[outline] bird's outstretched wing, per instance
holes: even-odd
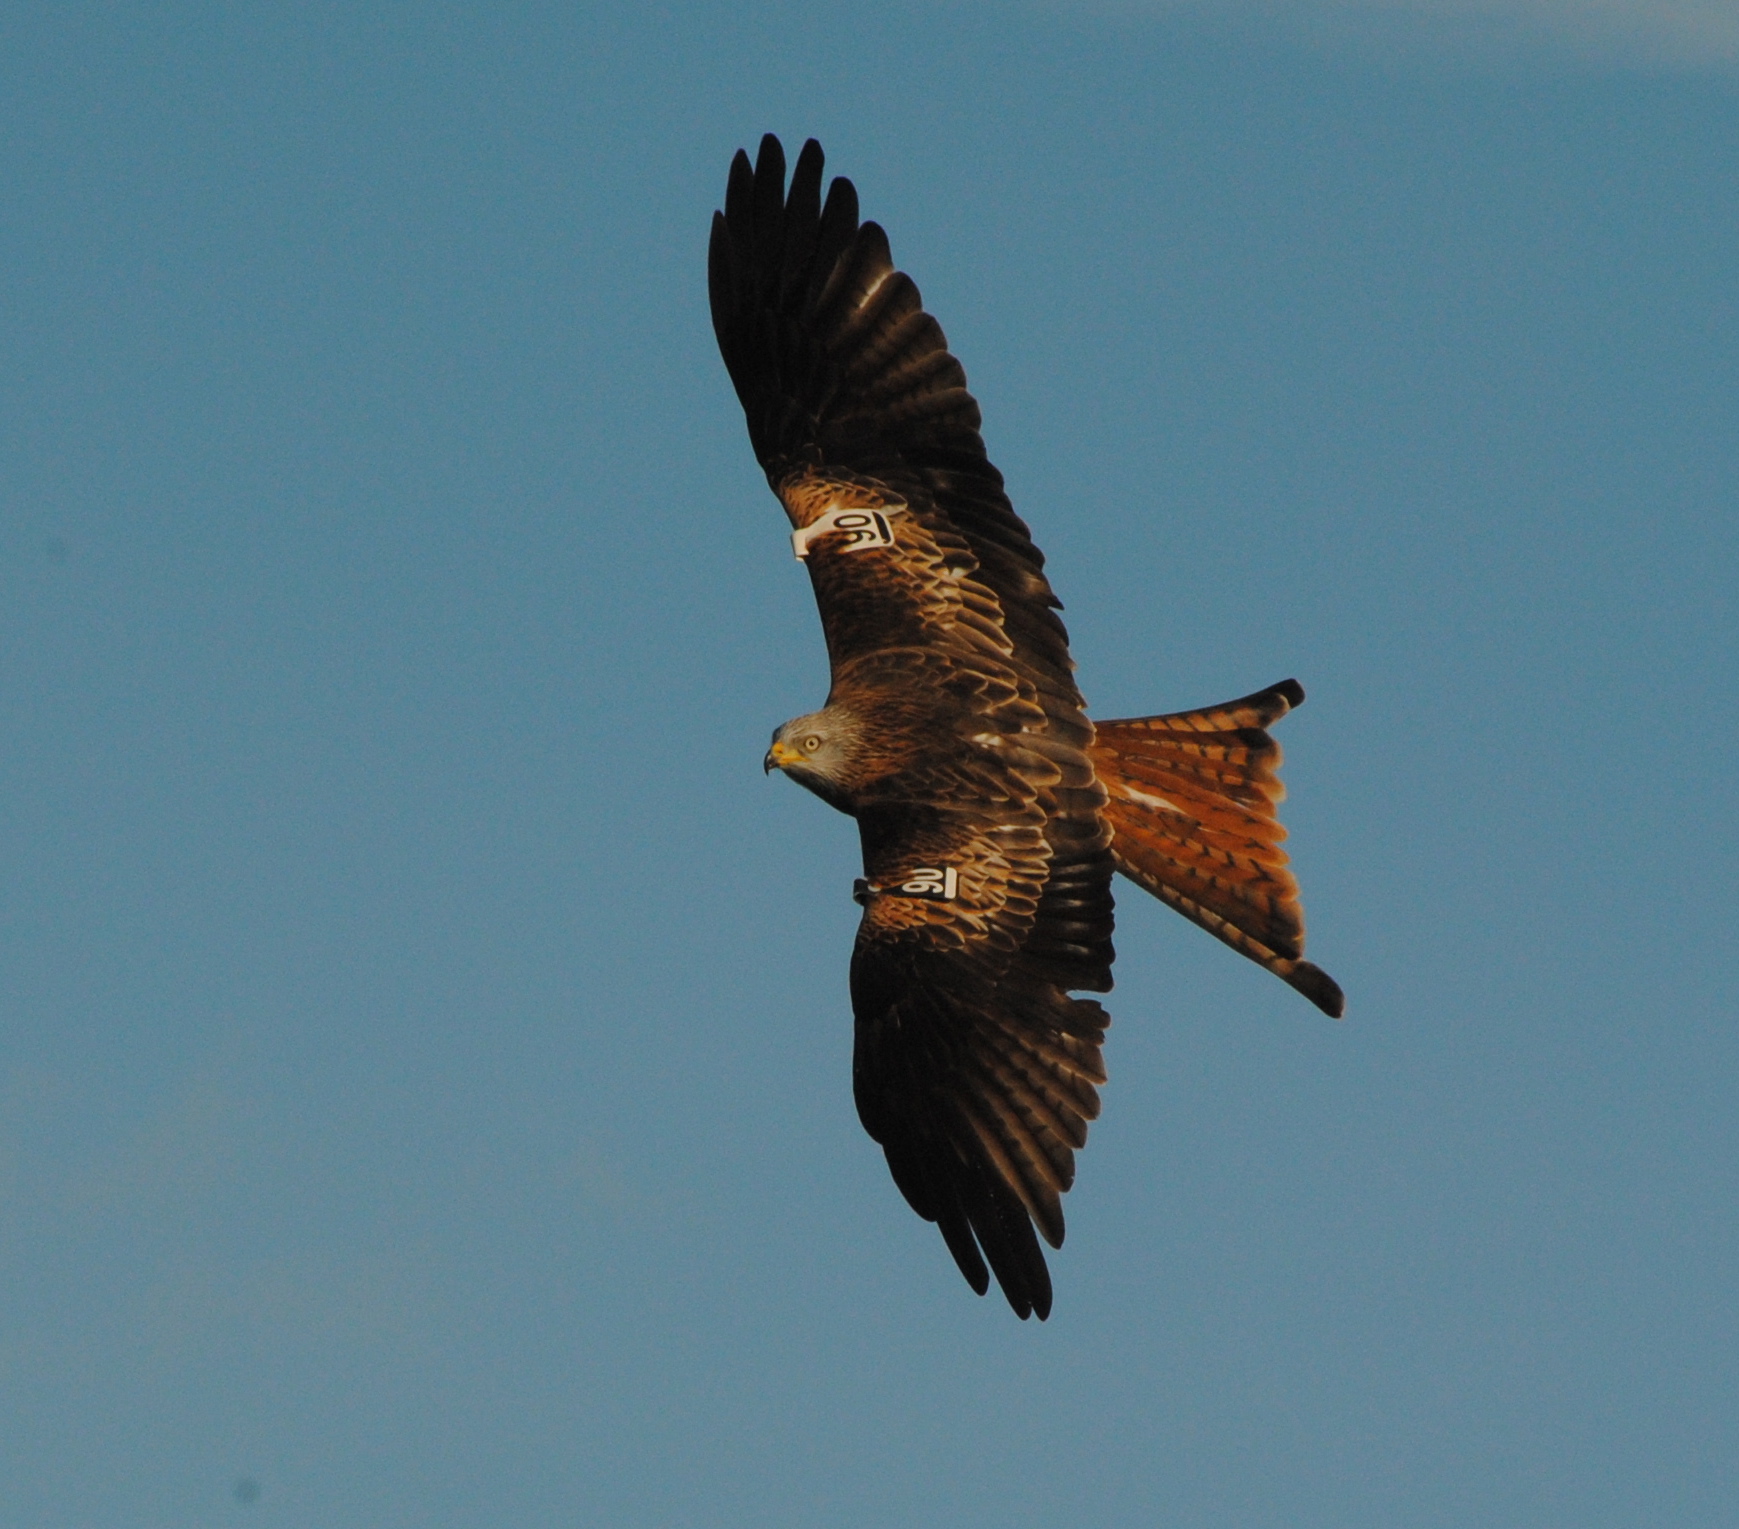
[[[914,636],[929,644],[954,635],[949,621],[927,612],[917,633],[899,619],[908,601],[968,576],[992,599],[986,610],[972,592],[949,607],[994,628],[1004,657],[1044,696],[1055,732],[1081,747],[1090,740],[1057,601],[1043,572],[1044,559],[1004,492],[1002,476],[986,457],[977,405],[935,319],[924,311],[916,284],[893,265],[885,232],[874,222],[859,223],[856,191],[848,179],[835,178],[821,203],[823,154],[813,139],[803,146],[786,195],[784,154],[776,137],[765,137],[755,165],[740,151],[731,166],[724,212],[715,213],[709,255],[710,303],[721,352],[745,411],[753,450],[796,528],[810,527],[834,506],[903,504],[889,524],[897,557],[856,561],[829,579],[812,557],[811,570],[833,662]],[[935,542],[933,569],[887,568],[902,559],[905,527],[922,528]],[[843,542],[837,534],[817,539],[816,548]],[[910,576],[918,589],[897,588]]]
[[[896,1183],[917,1213],[938,1225],[962,1273],[980,1295],[988,1288],[986,1260],[1016,1313],[1049,1315],[1052,1286],[1033,1226],[1055,1247],[1065,1235],[1060,1196],[1073,1184],[1074,1156],[1099,1108],[1095,1085],[1105,1081],[1100,1049],[1108,1017],[1098,1002],[1069,997],[1068,987],[1107,986],[1087,967],[1103,892],[1101,869],[1091,861],[1056,863],[1044,841],[1043,815],[927,810],[863,814],[867,907],[852,959],[851,988],[857,1023],[853,1090],[865,1129],[882,1145]],[[1011,954],[996,949],[996,927],[985,928],[985,911],[1013,903],[1030,909],[1024,940]]]
[[[852,963],[857,1105],[910,1203],[940,1227],[966,1278],[982,1293],[988,1261],[1018,1313],[1048,1313],[1051,1291],[1032,1223],[1055,1245],[1063,1235],[1059,1198],[1095,1107],[1104,1010],[1067,994],[1111,986],[1112,868],[1102,789],[1086,756],[1092,737],[1043,561],[987,458],[963,371],[875,223],[859,223],[855,190],[837,178],[822,201],[822,151],[806,143],[786,191],[784,152],[769,134],[754,165],[740,152],[732,165],[724,212],[715,215],[708,266],[712,311],[722,353],[746,414],[753,448],[789,517],[814,586],[834,674],[831,699],[877,719],[877,745],[913,755],[895,796],[858,812],[865,843],[865,913]],[[920,869],[945,878],[938,895],[902,889],[929,884]]]

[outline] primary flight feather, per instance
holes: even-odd
[[[1105,1009],[1073,994],[1111,989],[1114,871],[1119,871],[1338,1017],[1341,989],[1303,956],[1299,890],[1280,849],[1278,749],[1264,729],[1304,698],[1295,681],[1206,710],[1096,724],[1088,720],[1044,562],[986,455],[965,374],[875,222],[860,222],[853,184],[836,177],[822,199],[823,152],[806,142],[789,181],[780,142],[768,134],[754,164],[739,151],[710,237],[709,282],[714,327],[761,466],[786,512],[815,591],[832,669],[826,706],[777,729],[765,760],[859,822],[865,870],[854,891],[864,910],[851,962],[857,1110],[913,1209],[937,1225],[967,1281],[982,1295],[993,1272],[1017,1314],[1048,1316],[1053,1290],[1037,1237],[1062,1245],[1061,1203],[1098,1102]]]

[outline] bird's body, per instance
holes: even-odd
[[[858,221],[855,190],[836,178],[822,206],[820,147],[806,144],[786,195],[784,153],[769,135],[754,166],[737,155],[723,213],[715,215],[709,270],[714,325],[761,463],[788,516],[815,589],[833,674],[827,705],[778,729],[766,760],[859,822],[865,869],[855,893],[865,909],[851,965],[857,1108],[910,1204],[939,1226],[966,1279],[982,1294],[992,1270],[1017,1313],[1049,1314],[1051,1286],[1034,1227],[1055,1247],[1064,1236],[1060,1201],[1098,1103],[1105,1010],[1073,993],[1111,988],[1114,870],[1124,873],[1336,1014],[1340,990],[1302,956],[1302,919],[1274,813],[1279,753],[1263,729],[1303,697],[1294,681],[1209,711],[1094,725],[1088,720],[1043,560],[986,456],[964,374],[908,277],[894,269],[881,228]]]

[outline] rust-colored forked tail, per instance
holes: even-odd
[[[1117,869],[1185,916],[1298,990],[1329,1015],[1341,1017],[1345,998],[1337,982],[1303,957],[1304,933],[1298,886],[1279,843],[1287,836],[1274,811],[1285,792],[1277,774],[1282,752],[1265,729],[1304,699],[1302,686],[1290,679],[1239,700],[1197,711],[1097,723],[1091,755],[1098,776],[1110,795],[1105,814],[1114,831],[1112,849]]]

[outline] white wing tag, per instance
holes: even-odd
[[[954,900],[957,890],[957,874],[955,868],[918,867],[895,889],[902,895],[943,900]]]
[[[826,512],[808,525],[793,531],[791,537],[794,556],[799,560],[807,560],[811,543],[821,536],[837,533],[844,538],[836,550],[848,552],[893,545],[895,538],[888,518],[903,505],[891,504],[883,507],[837,508]]]
[[[854,882],[852,898],[866,908],[875,897],[894,895],[934,900],[954,900],[957,894],[957,873],[954,867],[919,867],[913,869],[901,883],[885,887],[858,877]]]

